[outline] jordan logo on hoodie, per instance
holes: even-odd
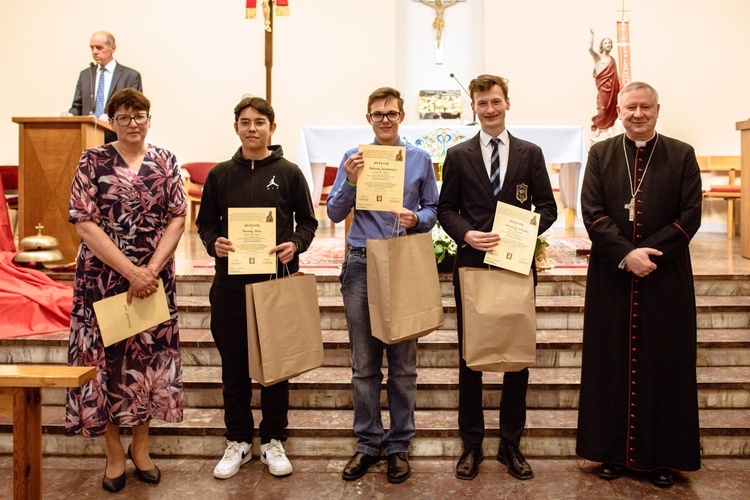
[[[275,174],[267,185],[267,189],[270,190],[275,187],[277,190],[279,187],[279,186],[275,181]]]

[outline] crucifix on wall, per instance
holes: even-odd
[[[445,25],[444,16],[444,10],[466,0],[415,0],[435,10],[435,18],[432,25],[436,33],[435,58],[436,64],[442,64],[443,60],[443,54],[442,39],[443,29]]]
[[[289,16],[289,10],[288,0],[262,0],[262,10],[264,19],[265,37],[265,56],[266,78],[266,100],[271,104],[272,90],[273,45],[273,24],[274,16],[272,8],[275,3],[277,16]],[[256,18],[257,0],[246,0],[245,18],[250,19]]]

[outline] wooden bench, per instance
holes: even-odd
[[[700,156],[697,157],[701,172],[708,173],[713,173],[726,174],[728,178],[728,184],[711,185],[705,192],[704,196],[709,199],[724,199],[727,203],[727,237],[731,239],[734,235],[735,219],[735,201],[740,200],[741,190],[741,186],[735,183],[740,172],[740,156]]]
[[[41,472],[42,456],[42,420],[41,387],[79,387],[96,377],[96,367],[81,367],[58,365],[0,365],[0,417],[13,417],[13,490],[15,499],[41,498],[42,480]]]

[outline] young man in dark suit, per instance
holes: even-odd
[[[522,208],[535,211],[541,215],[539,234],[547,230],[557,218],[557,210],[542,150],[534,144],[519,139],[508,133],[505,124],[505,116],[509,106],[507,79],[491,75],[481,75],[470,82],[471,106],[480,122],[481,130],[476,136],[448,150],[443,167],[443,182],[438,207],[438,218],[444,230],[459,244],[453,278],[457,312],[458,348],[462,353],[463,336],[461,294],[458,277],[459,267],[484,267],[485,254],[499,243],[500,236],[491,232],[497,202],[501,201]],[[508,467],[509,472],[518,479],[531,479],[534,473],[519,448],[521,435],[525,425],[526,399],[529,372],[527,368],[517,372],[505,372],[500,407],[500,443],[497,459]],[[483,455],[484,420],[482,406],[482,374],[467,367],[465,360],[461,357],[459,369],[459,429],[464,449],[456,467],[456,478],[472,479],[477,475]]]

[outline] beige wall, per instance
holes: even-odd
[[[630,23],[632,78],[652,83],[660,93],[661,111],[658,128],[662,133],[682,139],[694,145],[699,155],[739,154],[739,133],[735,131],[735,123],[750,117],[750,60],[747,55],[750,44],[750,31],[746,25],[750,16],[750,0],[717,0],[710,2],[695,0],[626,0]],[[588,124],[595,113],[595,91],[592,59],[588,53],[589,27],[593,27],[596,33],[595,48],[604,35],[616,41],[616,11],[623,3],[619,0],[582,0],[562,2],[552,0],[486,1],[486,20],[487,26],[502,18],[499,29],[485,29],[488,40],[485,59],[486,71],[505,74],[511,81],[512,120],[518,124]],[[489,45],[495,45],[499,50],[491,51]]]
[[[242,0],[132,0],[125,2],[94,0],[0,0],[0,164],[17,163],[17,126],[10,121],[13,116],[54,116],[69,108],[78,73],[91,61],[87,41],[95,29],[110,29],[118,39],[117,60],[142,72],[145,93],[152,101],[154,119],[149,141],[172,150],[181,162],[226,159],[239,144],[232,130],[232,107],[243,93],[265,94],[262,20],[244,20]],[[734,129],[735,122],[750,117],[750,65],[748,61],[750,0],[627,0],[626,7],[630,9],[633,77],[653,83],[661,94],[660,131],[694,144],[698,154],[739,154],[739,135]],[[292,16],[277,19],[273,99],[279,121],[275,141],[282,144],[291,160],[295,158],[301,125],[362,124],[366,96],[373,88],[402,81],[403,69],[397,67],[396,51],[423,50],[431,45],[403,47],[396,40],[411,40],[397,31],[397,3],[412,0],[291,0]],[[589,27],[595,28],[597,41],[604,35],[615,39],[615,23],[622,0],[469,0],[446,11],[445,43],[462,39],[484,48],[485,71],[509,77],[512,107],[507,120],[516,125],[564,124],[588,126],[595,111],[595,90],[588,47]],[[451,9],[461,9],[480,1],[484,3],[485,31],[451,24]],[[411,8],[416,23],[432,23],[433,12]],[[407,110],[417,96],[407,95]],[[451,71],[451,60],[445,60],[446,73]]]

